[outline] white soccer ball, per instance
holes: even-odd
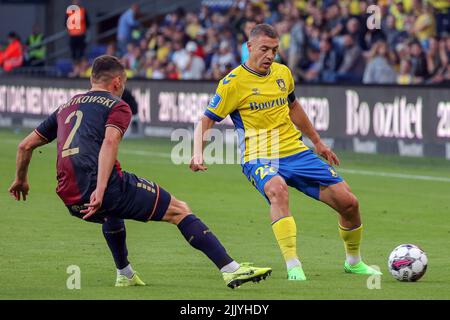
[[[417,246],[412,244],[401,244],[394,249],[391,253],[388,260],[388,267],[390,272],[394,278],[400,281],[406,281],[413,282],[418,280],[425,274],[427,267],[428,259],[424,251]]]

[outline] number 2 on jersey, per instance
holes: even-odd
[[[76,132],[79,128],[80,127],[83,116],[83,115],[82,111],[77,110],[69,114],[65,121],[65,124],[69,124],[71,120],[75,115],[76,118],[75,123],[68,136],[66,141],[63,146],[62,151],[62,158],[73,155],[79,153],[79,147],[71,148],[70,147],[71,144]]]

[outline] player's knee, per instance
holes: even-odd
[[[353,194],[349,193],[346,197],[346,199],[343,204],[342,211],[343,214],[350,216],[352,216],[359,213],[359,202],[357,198]]]
[[[187,203],[182,201],[180,201],[178,213],[179,216],[183,216],[183,217],[187,215],[191,212],[191,210]]]
[[[172,199],[168,209],[163,219],[163,220],[176,225],[182,220],[189,214],[191,213],[191,209],[189,207],[186,202],[175,199],[177,198],[172,197]]]
[[[269,186],[266,191],[266,194],[272,204],[279,204],[288,203],[288,188],[285,182],[281,183],[282,182],[278,183],[275,183]]]

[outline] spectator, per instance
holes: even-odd
[[[360,23],[357,18],[352,18],[347,21],[346,30],[347,34],[348,34],[353,37],[353,39],[358,46],[363,50],[367,50],[367,49],[364,37],[364,33],[363,33],[361,28]]]
[[[320,79],[320,72],[321,68],[320,59],[320,50],[312,47],[308,49],[307,50],[307,55],[308,65],[298,71],[301,80],[303,80],[307,82],[318,82]]]
[[[72,78],[75,77],[89,78],[91,74],[92,70],[92,66],[90,65],[88,60],[86,57],[82,57],[80,61],[75,65],[73,70],[68,76]]]
[[[336,73],[340,64],[340,58],[335,48],[333,48],[331,39],[327,35],[323,35],[320,44],[320,57],[319,61],[320,69],[320,79],[325,82],[336,82]]]
[[[443,33],[449,32],[450,28],[450,1],[446,0],[429,0],[429,2],[434,9],[436,22],[437,35],[441,37],[445,34]]]
[[[419,78],[429,83],[446,82],[449,49],[444,39],[438,46],[430,35],[436,32],[433,22],[428,24],[440,14],[444,18],[436,22],[438,29],[446,25],[449,0],[428,0],[434,7],[436,14],[435,18],[430,8],[421,5],[415,0],[284,0],[270,1],[230,0],[226,6],[205,2],[198,12],[184,12],[183,8],[167,14],[151,21],[143,37],[135,37],[133,30],[136,26],[137,5],[134,5],[121,16],[119,29],[124,47],[119,54],[130,68],[127,74],[155,79],[168,78],[172,79],[197,78],[201,72],[202,79],[219,79],[237,65],[237,60],[246,61],[246,43],[248,31],[257,23],[270,22],[280,34],[280,44],[277,58],[289,66],[295,79],[314,82],[357,81],[366,73],[369,81],[413,83]],[[382,30],[368,30],[366,9],[369,4],[377,4],[382,9]],[[416,38],[423,45],[420,56],[412,56],[411,39]],[[415,72],[422,73],[425,66],[427,76],[414,76]],[[128,43],[133,43],[133,51],[126,50]],[[362,73],[365,62],[362,56],[370,58]],[[401,70],[399,81],[394,70]],[[379,64],[387,73],[375,69]],[[387,53],[373,55],[375,51],[384,51]],[[195,52],[187,49],[196,46]],[[411,80],[406,78],[412,71]],[[378,44],[386,41],[387,46]],[[440,30],[440,37],[446,37]],[[371,79],[380,75],[381,79]]]
[[[27,54],[27,64],[31,66],[44,66],[45,62],[46,52],[46,47],[42,45],[44,37],[43,33],[40,32],[39,25],[35,24],[30,35],[27,39],[26,43],[28,51]]]
[[[18,35],[14,32],[10,32],[8,35],[8,45],[4,51],[0,51],[0,67],[2,67],[4,71],[8,72],[14,69],[22,66],[23,62],[23,48]]]
[[[249,54],[247,44],[251,30],[256,26],[256,22],[252,20],[247,20],[244,25],[244,30],[245,42],[242,43],[241,48],[241,54],[240,52],[241,58],[241,62],[242,64],[246,62],[248,58]]]
[[[411,71],[412,75],[419,78],[423,80],[428,77],[428,73],[427,60],[424,52],[421,45],[418,41],[413,41],[410,46],[411,62]]]
[[[338,70],[337,77],[336,81],[361,82],[364,73],[365,65],[365,60],[361,50],[354,40],[350,35],[345,35],[343,39],[344,48],[343,55],[343,61],[341,65]]]
[[[402,60],[400,64],[400,69],[399,73],[397,77],[397,84],[404,85],[416,84],[421,82],[422,80],[419,78],[413,76],[411,72],[411,62],[408,60]]]
[[[133,71],[133,72],[137,70],[139,55],[140,57],[140,52],[139,47],[135,46],[132,42],[127,45],[127,53],[121,58],[122,62],[126,69]]]
[[[118,56],[117,48],[115,43],[113,42],[111,42],[107,45],[106,49],[106,53],[105,54],[107,55]]]
[[[166,69],[166,75],[167,79],[178,80],[181,78],[179,73],[177,67],[174,62],[169,62]]]
[[[187,63],[185,67],[182,71],[182,79],[191,80],[200,80],[205,72],[205,64],[202,58],[198,57],[196,54],[197,49],[197,45],[194,41],[189,41],[186,46],[186,50],[189,54],[189,58]]]
[[[399,31],[395,26],[395,17],[392,15],[388,15],[385,20],[385,22],[382,26],[383,31],[386,36],[386,40],[390,48],[395,48],[396,45],[403,40],[407,38],[408,34],[404,31]]]
[[[290,44],[288,52],[288,58],[287,65],[291,70],[295,78],[297,78],[297,70],[299,70],[306,56],[307,41],[304,23],[302,19],[299,19],[299,10],[294,9],[292,17],[295,21],[290,31]]]
[[[387,45],[385,41],[380,41],[375,43],[371,49],[368,60],[363,77],[363,83],[368,84],[389,84],[396,83],[397,75],[390,62],[389,54]]]
[[[160,61],[156,59],[154,60],[153,61],[151,77],[153,79],[163,79],[165,78],[164,67],[163,63]]]
[[[333,3],[327,7],[326,10],[326,14],[325,12],[326,17],[325,30],[333,37],[339,35],[343,29],[343,27],[341,23],[341,19],[339,15],[340,13],[340,8],[337,3]]]
[[[392,4],[390,8],[390,12],[395,18],[395,25],[396,29],[400,31],[404,30],[405,21],[407,14],[407,13],[404,6],[403,0],[393,0],[394,4]]]
[[[445,50],[445,46],[441,45],[439,40],[435,37],[429,39],[429,49],[426,54],[427,64],[427,69],[429,76],[433,77],[442,72],[447,62],[447,56]]]
[[[178,41],[174,43],[174,50],[175,50],[172,56],[171,60],[176,66],[179,71],[185,70],[190,58],[190,54],[188,52],[184,47],[182,41]]]
[[[138,28],[139,24],[136,18],[139,12],[139,8],[138,4],[132,4],[130,8],[123,13],[119,18],[118,26],[117,39],[118,47],[120,54],[125,54],[127,50],[127,46],[132,40],[132,32],[134,28]]]
[[[185,31],[191,40],[195,39],[197,34],[202,27],[199,20],[198,16],[194,13],[193,12],[189,12],[186,16],[186,26]]]
[[[290,37],[291,35],[289,31],[290,24],[288,21],[284,20],[280,22],[278,22],[275,26],[276,31],[279,35],[279,47],[277,55],[275,58],[276,61],[285,64],[287,64],[289,60],[289,55]]]
[[[80,9],[72,10],[67,13],[66,25],[69,36],[70,41],[69,42],[70,44],[71,56],[75,66],[79,63],[85,54],[86,44],[86,36],[87,30],[90,25],[89,18],[85,8],[80,5],[80,1],[76,0],[72,0],[72,6],[76,6]]]
[[[422,5],[420,1],[418,1],[417,8],[419,14],[417,18],[414,23],[412,32],[416,37],[419,41],[423,48],[428,49],[428,38],[436,36],[436,23],[435,18],[432,11],[432,7],[428,4]]]
[[[212,66],[215,71],[213,78],[217,80],[225,76],[231,67],[236,67],[237,63],[233,54],[232,49],[229,43],[223,40],[220,44],[219,50],[212,58],[212,63],[211,61]]]
[[[305,34],[307,41],[307,46],[318,50],[320,49],[320,39],[321,33],[319,28],[315,26],[312,22],[312,20],[306,22]]]
[[[403,41],[403,42],[397,44],[395,48],[395,53],[394,53],[396,60],[395,58],[396,65],[396,69],[399,70],[400,68],[401,61],[408,60],[409,62],[410,58],[410,49],[408,44],[407,41]]]

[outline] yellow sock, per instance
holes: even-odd
[[[296,239],[297,231],[295,221],[292,216],[288,216],[278,220],[272,224],[272,228],[282,253],[287,265],[288,270],[289,269],[297,265],[301,265],[297,255],[296,248]]]
[[[361,243],[363,226],[361,225],[354,229],[349,230],[339,225],[339,233],[341,238],[344,242],[345,249],[347,257],[347,262],[352,265],[357,264],[360,260],[360,245]]]

